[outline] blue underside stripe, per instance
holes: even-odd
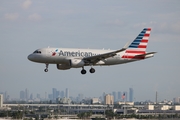
[[[142,36],[138,36],[138,37],[135,38],[137,39],[142,39],[143,37]]]
[[[130,45],[129,48],[138,48],[138,46],[134,46]]]
[[[133,42],[133,43],[130,44],[132,45],[139,45],[139,43],[137,43]]]
[[[136,39],[132,42],[135,42],[140,43],[141,41],[141,39]]]
[[[137,36],[144,36],[145,33],[142,33]]]

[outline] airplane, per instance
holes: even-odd
[[[45,63],[46,67],[43,71],[48,72],[48,68],[49,64],[56,64],[58,70],[67,70],[73,68],[82,68],[81,73],[82,74],[86,74],[86,70],[83,68],[86,66],[91,66],[90,70],[88,71],[91,73],[95,73],[95,68],[94,70],[93,66],[105,66],[122,64],[136,61],[143,60],[148,58],[153,57],[156,52],[148,52],[147,54],[146,50],[150,34],[151,28],[144,28],[141,32],[131,43],[127,43],[122,49],[116,50],[87,49],[69,48],[53,48],[47,47],[49,48],[43,48],[35,50],[32,54],[28,55],[28,59],[33,62],[41,63]]]

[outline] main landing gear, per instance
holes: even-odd
[[[48,65],[50,64],[46,64],[46,68],[43,70],[46,72],[48,72]]]
[[[81,71],[81,74],[86,74],[86,69],[85,71],[84,66]],[[91,67],[92,68],[88,71],[91,73],[94,73],[95,71],[95,69]]]

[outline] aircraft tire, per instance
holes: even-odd
[[[82,69],[81,72],[81,74],[86,74],[86,70],[84,69]]]
[[[89,71],[91,72],[89,73],[94,73],[95,71],[94,67],[93,69],[92,67]]]
[[[45,72],[48,72],[48,69],[44,69]]]

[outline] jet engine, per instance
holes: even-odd
[[[71,68],[71,66],[66,64],[57,64],[57,69],[62,70],[66,70]]]

